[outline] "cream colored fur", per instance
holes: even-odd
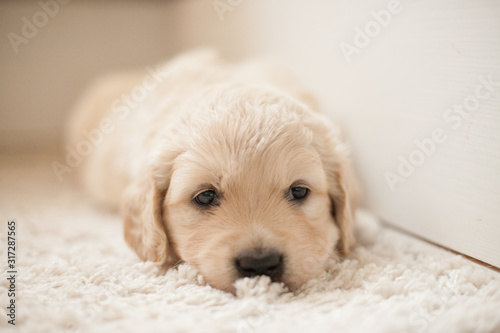
[[[75,146],[84,138],[81,131],[92,131],[104,117],[113,124],[113,128],[85,159],[78,173],[85,187],[98,201],[111,208],[121,207],[126,241],[142,259],[171,265],[182,260],[194,265],[212,286],[232,292],[238,275],[234,267],[234,257],[243,251],[251,249],[278,249],[285,257],[285,272],[281,281],[294,290],[323,272],[329,259],[348,253],[354,242],[352,233],[354,209],[356,205],[356,185],[347,150],[336,127],[325,117],[317,113],[316,104],[308,92],[292,80],[290,75],[262,61],[254,61],[231,64],[223,62],[212,51],[198,51],[182,55],[156,68],[163,76],[163,80],[133,107],[125,108],[116,101],[142,83],[145,73],[115,75],[102,80],[92,87],[79,104],[69,129],[69,145]],[[194,194],[213,187],[221,196],[220,205],[209,210],[197,207],[193,200]],[[297,182],[311,190],[309,196],[299,205],[287,200],[286,193]]]

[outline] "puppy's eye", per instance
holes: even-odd
[[[305,187],[299,186],[295,187],[293,187],[290,189],[290,193],[294,201],[295,200],[301,200],[306,198],[309,192],[309,189]]]
[[[208,206],[213,204],[215,199],[216,199],[216,192],[212,190],[207,190],[197,195],[194,199],[197,204],[204,206]]]

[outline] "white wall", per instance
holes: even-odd
[[[122,1],[118,3],[111,1],[79,1],[57,0],[37,1],[1,1],[0,7],[0,151],[34,151],[58,146],[61,138],[61,130],[68,112],[80,92],[94,78],[106,71],[125,69],[136,66],[143,67],[163,59],[177,49],[176,43],[174,2],[142,1]],[[49,4],[45,10],[39,3]],[[21,38],[12,37],[14,33]]]
[[[361,1],[297,0],[188,0],[165,2],[71,2],[16,55],[5,37],[1,39],[0,148],[11,147],[20,150],[33,146],[36,142],[55,141],[69,106],[86,81],[102,70],[146,65],[179,50],[202,45],[215,45],[230,59],[257,53],[272,56],[292,68],[317,94],[331,118],[342,122],[352,143],[355,161],[365,193],[365,204],[386,221],[442,245],[500,267],[500,84],[490,88],[493,92],[480,88],[482,80],[489,77],[500,83],[500,1],[442,0]],[[2,2],[0,13],[0,35],[20,30],[22,15],[30,16],[38,10],[36,2],[30,3]],[[357,29],[378,28],[372,12],[380,13],[391,8],[393,12],[389,23],[373,32],[368,45],[361,45],[348,62],[340,45],[355,44]],[[399,156],[407,159],[411,156],[422,163],[400,178],[391,191],[386,178],[388,171],[398,175]],[[474,102],[475,90],[484,96],[463,118],[452,112],[453,122],[446,122],[443,117],[455,105]],[[416,141],[427,142],[435,129],[441,130],[441,141],[428,156],[418,152]],[[229,9],[223,13],[215,9],[214,4]]]

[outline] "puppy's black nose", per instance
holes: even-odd
[[[249,252],[245,252],[236,257],[235,264],[238,272],[244,277],[251,277],[259,275],[266,275],[272,278],[279,278],[283,273],[283,255],[276,251],[253,251]]]

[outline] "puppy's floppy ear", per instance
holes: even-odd
[[[345,157],[339,157],[338,166],[333,168],[327,172],[329,191],[329,196],[332,203],[332,214],[336,224],[340,232],[340,239],[337,245],[337,250],[343,255],[348,255],[352,246],[354,245],[355,241],[353,229],[354,229],[354,218],[358,194],[357,182],[351,168],[350,161],[347,159],[341,160]]]
[[[146,170],[127,188],[122,201],[122,217],[124,224],[124,235],[127,243],[137,254],[144,261],[149,261],[166,263],[169,255],[169,247],[166,230],[163,219],[164,214],[162,210],[163,202],[170,180],[170,176],[172,171],[173,157],[164,157],[161,166],[148,166]],[[161,179],[158,179],[158,174],[162,174]]]
[[[355,242],[353,228],[354,230],[354,216],[358,198],[358,184],[353,171],[350,159],[347,145],[341,141],[340,129],[330,125],[328,120],[318,115],[312,115],[311,119],[305,121],[313,133],[313,144],[320,155],[325,173],[327,178],[328,192],[331,202],[331,212],[340,234],[340,238],[336,248],[342,255],[348,255],[352,246]]]

